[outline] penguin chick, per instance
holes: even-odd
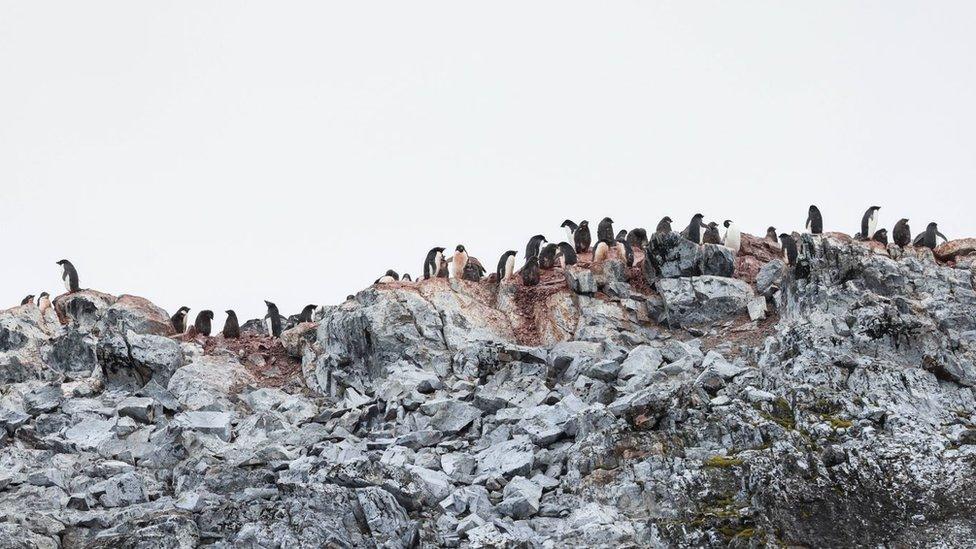
[[[673,231],[671,225],[673,221],[670,217],[666,216],[658,223],[656,228],[655,233],[669,233]]]
[[[540,280],[540,273],[538,261],[538,257],[528,257],[525,264],[521,270],[522,281],[525,286],[534,286],[539,284]]]
[[[385,275],[377,279],[373,284],[388,284],[399,280],[399,275],[393,270],[391,269],[386,271]]]
[[[605,240],[600,240],[596,245],[594,249],[593,262],[597,263],[605,261],[608,256],[611,243]]]
[[[646,229],[642,228],[635,228],[627,233],[626,240],[633,249],[642,249],[646,247],[648,240]]]
[[[463,279],[464,271],[468,261],[469,256],[464,246],[459,244],[456,248],[452,261],[453,277],[459,279]]]
[[[240,337],[240,329],[236,313],[232,310],[228,310],[224,312],[228,315],[222,331],[223,336],[227,339],[234,339]]]
[[[555,264],[555,256],[558,249],[557,245],[553,243],[548,243],[540,250],[538,257],[539,268],[548,270],[554,268]]]
[[[624,239],[618,239],[615,244],[615,248],[619,257],[623,258],[627,267],[633,266],[634,260],[634,255],[633,250],[629,243]]]
[[[883,228],[876,231],[873,235],[872,240],[878,242],[887,246],[888,242],[888,237],[886,229]]]
[[[194,330],[198,333],[209,337],[212,330],[211,320],[212,321],[214,317],[214,313],[209,310],[202,310],[197,316],[194,323]]]
[[[625,230],[621,229],[622,230],[619,230],[615,237],[615,240],[622,240],[626,239],[628,232],[629,231]]]
[[[823,230],[823,219],[819,209],[816,205],[811,205],[808,210],[808,216],[805,225],[806,230],[812,234],[822,234]]]
[[[779,234],[779,236],[783,250],[784,258],[788,265],[795,265],[797,260],[798,252],[796,243],[793,237],[786,233]]]
[[[706,229],[702,237],[702,244],[719,244],[721,239],[717,223],[713,222],[707,223]]]
[[[901,218],[895,225],[892,232],[893,241],[897,245],[903,248],[911,243],[911,232],[908,223],[909,219],[905,218]]]
[[[33,305],[34,297],[36,297],[32,294],[27,296],[21,301],[21,306],[31,304],[29,305]]]
[[[681,233],[683,237],[697,244],[702,244],[702,233],[701,229],[706,227],[702,221],[704,216],[700,213],[696,213],[693,217],[689,224]]]
[[[779,245],[779,241],[775,227],[770,226],[767,230],[766,234],[765,239],[773,244]]]
[[[613,241],[615,236],[612,228],[613,221],[610,217],[604,217],[598,225],[597,237],[598,241]]]
[[[480,282],[486,271],[486,270],[478,259],[472,256],[468,258],[462,274],[462,279],[465,280],[475,282]]]
[[[582,220],[578,228],[574,231],[573,242],[577,253],[583,253],[588,252],[591,244],[591,234],[587,220]]]

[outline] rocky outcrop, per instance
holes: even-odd
[[[544,273],[540,285],[437,280],[370,287],[311,323],[294,325],[278,341],[256,332],[231,341],[170,335],[165,312],[139,298],[86,291],[55,299],[61,322],[52,322],[31,305],[0,312],[0,546],[75,547],[266,547],[473,547],[968,546],[976,536],[973,479],[976,454],[976,293],[964,243],[954,243],[951,254],[857,242],[835,235],[799,237],[801,260],[795,269],[784,266],[774,245],[745,235],[739,255],[719,246],[699,247],[668,236],[657,244],[653,278],[615,258],[596,265],[583,253],[579,266]]]

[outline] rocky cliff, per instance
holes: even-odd
[[[174,337],[164,311],[141,298],[84,291],[56,298],[57,319],[29,304],[0,313],[0,547],[176,547],[661,546],[971,546],[976,538],[974,471],[976,460],[976,298],[972,241],[957,241],[932,251],[856,242],[842,235],[802,236],[799,264],[784,266],[774,245],[748,237],[736,258],[723,248],[673,242],[653,274],[613,260],[545,272],[540,286],[440,280],[372,286],[312,322],[292,327],[278,341],[254,332],[238,340]]]

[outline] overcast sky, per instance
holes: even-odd
[[[417,275],[429,247],[463,244],[491,270],[505,249],[523,251],[527,237],[540,232],[559,239],[561,220],[612,216],[620,228],[653,227],[664,214],[683,226],[696,210],[715,220],[736,219],[747,232],[802,228],[809,203],[820,204],[826,229],[854,233],[866,206],[881,205],[881,226],[908,216],[915,232],[934,219],[950,238],[976,234],[976,2],[490,2],[474,7],[468,2],[123,2],[0,2],[0,307],[15,305],[26,293],[62,293],[58,259],[70,258],[79,269],[82,287],[146,296],[172,313],[179,305],[222,311],[234,307],[244,319],[264,315],[262,299],[275,300],[286,315],[309,303],[335,303],[363,288],[389,268]]]

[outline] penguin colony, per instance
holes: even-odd
[[[526,246],[523,266],[516,272],[517,250],[505,251],[498,261],[493,282],[500,284],[518,276],[526,287],[540,284],[541,271],[569,266],[578,263],[578,254],[592,252],[595,264],[605,261],[613,252],[630,266],[635,266],[634,249],[648,251],[654,236],[672,232],[672,218],[665,216],[659,221],[650,239],[644,228],[613,231],[613,219],[605,217],[597,224],[597,241],[594,246],[588,220],[582,220],[578,223],[567,219],[559,226],[565,231],[566,240],[557,243],[549,242],[543,234],[532,235]],[[445,247],[433,247],[425,256],[421,279],[448,278],[480,282],[487,271],[478,259],[470,255],[464,245],[458,244],[449,260],[444,255]],[[722,233],[717,222],[704,223],[704,214],[696,213],[680,233],[682,237],[698,244],[721,244],[738,253],[741,245],[741,232],[732,220],[724,220]],[[939,231],[937,223],[931,222],[913,239],[907,217],[897,220],[891,232],[891,243],[903,248],[910,245],[935,249],[939,240],[948,241],[947,237]],[[211,336],[214,313],[210,310],[201,310],[191,319],[189,306],[181,306],[169,320],[177,334]],[[855,239],[889,245],[888,230],[883,228],[878,229],[879,206],[871,206],[863,214]],[[777,234],[776,227],[768,227],[765,240],[781,247],[785,263],[792,266],[797,264],[798,248],[796,240],[789,232]],[[280,338],[285,320],[273,302],[265,301],[267,313],[263,319],[264,328],[271,337]],[[78,271],[68,259],[62,259],[56,263],[62,267],[62,281],[68,294],[80,291]],[[817,205],[810,205],[805,224],[806,233],[823,234],[823,217]],[[240,338],[242,331],[234,310],[225,310],[226,317],[221,334],[226,339]],[[45,320],[57,321],[49,293],[43,292],[36,297],[36,304]],[[391,269],[374,281],[376,285],[413,281],[409,274],[402,275]],[[312,322],[323,309],[310,303],[297,315],[299,323]],[[31,294],[22,299],[21,306],[35,306],[35,296]]]

